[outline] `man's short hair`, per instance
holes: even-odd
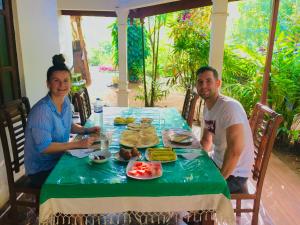
[[[200,68],[199,68],[196,73],[197,77],[198,76],[205,72],[205,71],[209,71],[213,72],[214,77],[217,81],[219,78],[218,79],[218,74],[217,70],[210,66],[204,66]]]

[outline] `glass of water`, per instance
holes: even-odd
[[[103,150],[108,150],[110,145],[112,141],[113,130],[112,132],[112,130],[109,130],[105,131],[105,132],[101,134],[100,143],[100,149]]]

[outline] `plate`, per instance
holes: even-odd
[[[159,144],[159,139],[156,133],[156,131],[154,127],[149,127],[137,132],[139,131],[128,130],[124,130],[121,135],[120,142],[120,144],[127,147],[146,148],[155,146]]]
[[[120,156],[119,152],[117,152],[114,154],[114,158],[118,161],[123,162],[135,161],[140,159],[143,157],[141,155],[139,156],[132,157],[128,160],[126,160]]]
[[[149,180],[158,178],[162,176],[163,172],[163,170],[160,162],[154,162],[134,161],[130,161],[127,166],[126,171],[126,175],[131,178],[139,180]]]
[[[130,147],[133,148],[131,147],[142,148],[146,148],[153,147],[159,144],[159,140],[155,141],[157,142],[150,143],[146,145],[137,145],[124,141],[123,142],[121,139],[120,144],[126,147]]]
[[[95,163],[100,163],[98,164],[106,162],[111,157],[111,153],[108,151],[95,151],[97,152],[93,152],[89,154],[89,160]],[[100,157],[98,156],[106,157],[103,159],[96,159],[96,157]]]
[[[114,122],[114,125],[117,126],[122,126],[123,124],[123,126],[128,124],[126,123],[118,123]]]
[[[153,120],[152,118],[144,117],[145,118],[141,118],[141,123],[146,123],[151,124]]]
[[[115,117],[114,121],[114,125],[126,125],[130,123],[133,123],[135,120],[135,118],[131,117]]]
[[[143,130],[152,126],[151,125],[150,123],[130,123],[127,125],[127,129],[129,130],[138,131]]]
[[[189,144],[193,142],[193,137],[191,132],[190,131],[178,130],[179,131],[173,130],[175,131],[169,131],[169,132],[168,136],[170,141],[174,143],[183,144]]]
[[[174,158],[175,159],[167,160],[155,160],[151,159],[149,152],[150,154],[150,150],[148,149],[146,150],[145,155],[146,160],[154,162],[158,162],[165,163],[173,162],[177,160],[177,156],[175,152],[172,150],[169,149],[171,148],[157,148],[157,151],[170,151]],[[155,148],[152,148],[155,150],[151,150],[153,151],[156,151]]]

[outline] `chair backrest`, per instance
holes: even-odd
[[[260,103],[257,103],[255,107],[251,117],[249,121],[253,136],[255,156],[255,161],[252,172],[253,180],[257,181],[256,188],[256,192],[261,192],[264,178],[267,168],[270,156],[276,136],[278,127],[284,118],[279,114],[274,111],[267,106]]]
[[[87,122],[85,121],[90,117],[91,113],[91,106],[88,92],[86,88],[84,88],[77,92],[75,93],[73,97],[74,97],[73,103],[74,105],[75,111],[78,110],[80,116],[81,124],[82,125],[83,125]]]
[[[197,101],[199,97],[199,96],[197,93],[190,88],[188,88],[186,93],[184,102],[182,110],[182,116],[187,122],[190,127],[192,127],[194,116]]]
[[[16,100],[10,102],[0,107],[0,134],[2,146],[3,150],[9,185],[13,185],[15,176],[20,172],[21,167],[24,163],[24,155],[25,133],[25,129],[28,115],[30,110],[30,106],[29,101],[25,96],[23,98]]]

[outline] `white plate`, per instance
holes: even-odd
[[[118,161],[123,162],[135,161],[140,159],[142,158],[141,154],[138,158],[138,156],[132,157],[128,160],[126,160],[120,156],[119,152],[117,152],[114,154],[114,158]]]
[[[127,166],[126,169],[126,175],[131,178],[139,180],[148,180],[155,179],[161,177],[163,173],[163,169],[160,162],[150,162],[134,161],[130,161]],[[160,173],[156,175],[148,176],[135,176],[128,173],[131,169],[135,163],[136,163],[139,162],[150,164],[158,164],[160,168]]]
[[[170,139],[171,142],[178,144],[189,144],[193,142],[193,138],[191,137],[187,137],[187,138],[181,141],[175,141]]]
[[[154,143],[151,143],[147,145],[138,145],[138,146],[128,143],[129,142],[120,141],[120,144],[126,147],[129,147],[134,148],[132,147],[141,148],[146,148],[153,147],[159,144],[159,140]]]
[[[105,150],[103,151],[99,151],[93,152],[89,154],[89,160],[95,163],[103,163],[107,161],[109,161],[107,160],[111,157],[111,153],[109,151]],[[95,156],[104,156],[105,158],[106,159],[102,159],[100,160],[94,159]]]
[[[145,156],[146,160],[150,161],[155,162],[167,163],[176,161],[177,160],[177,156],[175,152],[174,151],[175,155],[175,159],[173,160],[165,161],[155,160],[157,161],[152,160],[151,161],[149,157],[149,153],[148,148],[145,152]]]
[[[171,142],[181,144],[188,144],[193,142],[193,137],[191,132],[186,130],[176,129],[169,131],[168,137]],[[174,140],[174,136],[176,136],[176,135],[180,136],[181,135],[187,136],[186,138],[181,141],[178,141]]]

